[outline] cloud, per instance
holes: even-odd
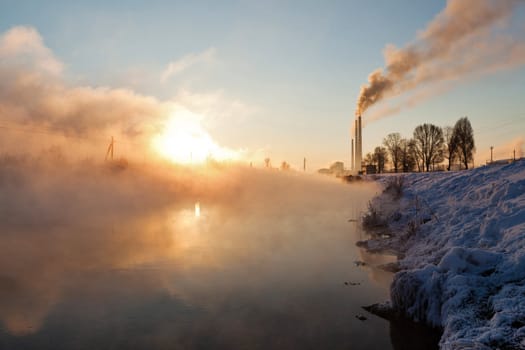
[[[172,77],[186,70],[195,65],[203,63],[208,63],[212,62],[215,58],[216,54],[216,49],[212,47],[202,52],[197,54],[193,53],[186,55],[179,59],[175,61],[170,62],[161,74],[160,81],[163,83],[167,81]]]
[[[90,136],[111,129],[130,137],[144,131],[144,124],[157,122],[169,113],[172,103],[160,101],[153,97],[141,95],[126,89],[116,89],[107,87],[69,86],[62,74],[63,65],[44,44],[42,38],[34,28],[22,27],[15,27],[0,36],[0,115],[3,123],[9,122],[29,126],[45,127],[49,131],[71,136]]]
[[[205,93],[196,93],[186,89],[182,89],[177,92],[174,98],[176,101],[199,114],[207,116],[207,123],[222,122],[228,122],[244,120],[247,117],[258,111],[258,109],[252,106],[247,105],[242,101],[238,99],[228,97],[223,91],[217,91]]]
[[[40,71],[56,75],[60,74],[63,69],[63,65],[53,54],[51,50],[44,45],[42,37],[34,28],[22,26],[18,26],[7,31],[4,35],[0,37],[0,60],[5,64],[7,62],[11,64],[15,63],[19,65],[23,64],[28,65],[36,65]]]
[[[21,135],[19,129],[37,131],[39,137],[24,137],[23,151],[30,152],[38,151],[51,145],[65,146],[68,142],[65,138],[73,138],[85,140],[81,150],[84,156],[90,155],[93,151],[99,153],[112,135],[120,142],[118,149],[122,150],[125,144],[131,145],[129,153],[142,158],[146,155],[151,155],[151,140],[184,111],[190,111],[198,123],[246,115],[250,108],[241,101],[227,97],[223,92],[199,93],[184,90],[172,99],[160,100],[155,97],[141,94],[129,89],[107,87],[79,86],[71,86],[63,72],[63,64],[44,43],[42,38],[36,29],[28,27],[15,27],[0,35],[0,125],[3,134],[0,140],[0,149],[9,152],[22,151],[20,144]],[[171,74],[196,62],[212,60],[216,49],[211,48],[200,54],[183,59],[171,67]]]

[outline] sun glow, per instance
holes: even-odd
[[[174,162],[187,164],[192,163],[202,163],[209,159],[217,160],[221,161],[238,159],[238,153],[232,150],[218,146],[211,137],[202,127],[199,122],[200,117],[188,111],[184,111],[173,114],[162,133],[153,139],[153,145],[157,152]]]

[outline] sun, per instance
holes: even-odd
[[[183,164],[202,163],[210,159],[222,161],[227,160],[234,160],[238,158],[238,153],[232,150],[219,146],[212,138],[202,127],[199,121],[202,117],[187,110],[183,110],[173,114],[169,119],[162,133],[155,137],[152,142],[155,150],[164,157],[174,162]]]

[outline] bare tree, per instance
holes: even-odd
[[[418,172],[420,172],[424,170],[424,166],[422,160],[422,154],[421,154],[416,142],[415,139],[410,139],[409,142],[409,151],[410,155],[414,162],[414,163],[417,167]]]
[[[388,154],[386,148],[379,146],[377,147],[376,147],[374,151],[373,158],[375,162],[377,165],[378,173],[383,173],[384,171],[385,165],[388,160]]]
[[[454,128],[450,127],[451,126],[446,126],[443,130],[446,149],[445,158],[448,159],[448,163],[447,170],[450,171],[451,169],[451,165],[452,165],[457,154],[458,146],[457,142],[457,138],[454,132]]]
[[[264,160],[265,166],[266,168],[270,168],[271,167],[270,158],[265,158]]]
[[[432,124],[426,124],[417,126],[414,131],[414,139],[417,152],[416,152],[420,158],[422,165],[427,172],[431,170],[431,165],[434,165],[440,156],[442,156],[442,151],[444,143],[443,133],[441,128]]]
[[[376,159],[375,159],[373,154],[369,152],[365,155],[364,160],[365,165],[376,165]]]
[[[376,160],[373,153],[369,152],[364,156],[363,161],[363,165],[366,169],[366,171],[367,173],[371,172],[370,166],[371,167],[372,167],[376,170],[373,170],[374,173],[377,172],[377,167]]]
[[[440,147],[437,151],[435,155],[432,159],[432,165],[431,170],[434,171],[438,170],[439,168],[439,164],[441,164],[444,162],[445,158],[445,144],[443,143],[442,147]]]
[[[408,172],[413,170],[415,166],[415,160],[411,150],[411,141],[404,138],[400,140],[399,149],[399,161],[401,166],[401,170],[404,172]]]
[[[383,140],[383,144],[387,149],[391,159],[395,173],[397,173],[399,169],[402,165],[401,160],[401,152],[400,148],[402,139],[400,133],[391,133],[386,136]]]
[[[453,130],[454,138],[456,138],[458,155],[460,159],[463,163],[466,169],[468,169],[468,164],[473,161],[473,155],[475,151],[475,146],[472,126],[471,125],[467,117],[465,117],[458,120],[455,125]]]

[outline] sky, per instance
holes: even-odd
[[[407,0],[333,1],[50,1],[0,0],[0,36],[17,27],[31,28],[41,37],[43,46],[58,64],[61,84],[71,89],[89,87],[89,93],[102,94],[109,90],[124,90],[141,99],[153,98],[161,106],[172,103],[189,111],[217,146],[242,154],[242,160],[260,166],[268,156],[276,166],[285,160],[299,170],[306,156],[309,170],[325,167],[338,160],[349,163],[351,127],[361,86],[366,84],[370,73],[385,66],[385,48],[391,44],[401,49],[415,43],[427,26],[447,5],[446,1],[416,2]],[[477,148],[476,161],[478,166],[488,159],[491,145],[497,158],[509,158],[514,147],[521,152],[525,135],[525,58],[510,67],[472,75],[443,83],[418,85],[406,95],[390,97],[363,113],[363,152],[370,152],[388,134],[396,131],[409,138],[418,124],[452,125],[461,117],[468,116],[474,129]],[[525,11],[523,2],[518,0],[501,32],[511,35],[517,45],[525,43]],[[370,117],[391,106],[403,106],[399,110],[375,119]],[[135,123],[147,124],[150,117],[145,111]],[[100,137],[106,137],[106,130],[99,128]],[[414,95],[419,103],[406,102]],[[0,113],[0,122],[8,118]],[[156,117],[150,123],[159,123]]]

